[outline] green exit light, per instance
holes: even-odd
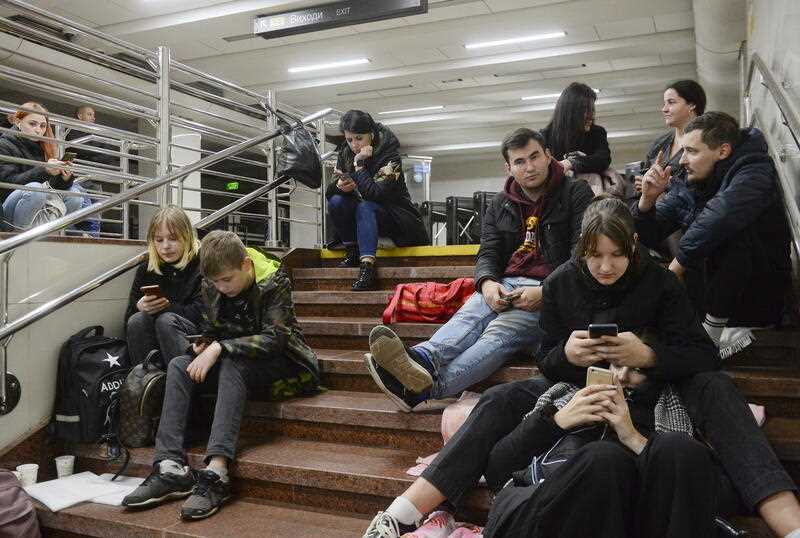
[[[231,181],[233,182],[228,182],[226,185],[226,190],[231,191],[237,191],[239,188],[239,182],[235,181]]]

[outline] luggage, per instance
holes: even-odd
[[[151,446],[154,442],[163,401],[166,381],[166,373],[155,360],[161,355],[151,352],[142,364],[137,365],[129,372],[121,389],[119,411],[119,440],[125,447],[138,447]]]
[[[90,326],[73,335],[63,344],[59,356],[55,410],[52,425],[55,436],[69,442],[95,443],[108,436],[116,436],[118,396],[129,370],[129,361],[126,341],[104,335],[103,326]]]
[[[389,324],[399,322],[443,323],[449,320],[475,291],[473,278],[459,278],[447,284],[431,282],[419,283],[398,284],[392,297],[383,313],[383,324]]]

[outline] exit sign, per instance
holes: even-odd
[[[255,19],[253,32],[266,39],[311,32],[332,28],[424,13],[428,12],[428,0],[348,0],[315,7],[266,16],[260,16]]]

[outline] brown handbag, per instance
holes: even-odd
[[[119,425],[119,440],[124,446],[133,448],[153,445],[163,402],[166,379],[166,372],[157,365],[153,359],[158,355],[151,354],[140,364],[131,369],[120,392]]]

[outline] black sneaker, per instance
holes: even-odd
[[[161,473],[154,471],[131,493],[122,500],[122,506],[130,508],[141,508],[154,506],[171,499],[185,498],[191,494],[195,485],[195,480],[191,470],[184,475],[179,475],[171,473]]]
[[[419,393],[429,389],[433,383],[433,366],[422,360],[419,353],[406,346],[398,335],[391,329],[384,325],[377,325],[371,331],[369,337],[369,345],[372,356],[379,366],[387,371],[406,388],[412,392]]]
[[[339,263],[338,267],[358,267],[360,262],[360,257],[358,245],[347,245],[345,258]]]
[[[185,520],[191,520],[202,519],[210,516],[217,512],[224,502],[229,500],[231,496],[231,490],[230,483],[222,481],[219,475],[210,470],[205,470],[197,471],[197,483],[190,497],[186,500],[181,508],[180,517]]]
[[[360,271],[357,280],[352,283],[352,291],[368,291],[377,289],[377,273],[375,263],[365,262],[360,263]]]
[[[364,357],[367,368],[373,379],[379,387],[401,411],[408,413],[417,405],[427,400],[427,392],[421,393],[415,393],[408,390],[396,379],[387,371],[377,364],[371,354],[367,353]]]

